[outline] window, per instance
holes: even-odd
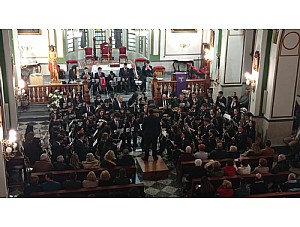
[[[136,30],[134,29],[128,29],[127,32],[128,42],[127,47],[128,45],[128,50],[132,51],[136,51]]]
[[[73,33],[72,29],[68,29],[67,32],[67,52],[73,52],[74,50],[73,34]]]

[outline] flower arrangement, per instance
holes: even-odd
[[[59,101],[63,96],[63,92],[62,92],[58,90],[54,90],[54,91],[49,93],[48,98],[48,103],[47,107],[52,108],[58,108],[59,106]]]

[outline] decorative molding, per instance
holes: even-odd
[[[17,29],[18,35],[41,35],[42,33],[41,29]]]

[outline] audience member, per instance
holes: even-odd
[[[200,178],[204,176],[207,176],[207,170],[203,167],[202,166],[202,160],[200,159],[196,159],[195,162],[195,167],[191,170],[189,174],[186,178],[188,182],[187,181],[186,188],[188,191],[191,187],[192,185],[192,180],[196,178]]]
[[[201,182],[195,186],[195,191],[194,189],[193,197],[202,198],[208,198],[215,197],[216,191],[216,190],[212,184],[209,181],[206,175],[201,178]]]
[[[198,147],[199,151],[194,154],[194,156],[196,159],[207,160],[208,158],[208,154],[209,153],[205,152],[205,145],[203,144],[199,144]]]
[[[96,159],[95,158],[94,154],[92,153],[87,153],[86,158],[86,160],[82,162],[83,168],[89,170],[99,169],[100,167],[99,161]]]
[[[245,196],[250,195],[251,190],[250,189],[249,185],[246,184],[246,180],[243,178],[240,179],[240,185],[238,189],[237,187],[234,191],[234,195],[237,196]]]
[[[133,157],[129,154],[129,150],[127,149],[123,149],[122,153],[123,153],[122,157],[118,160],[118,164],[121,166],[128,166],[135,165],[135,161]]]
[[[226,166],[224,168],[223,166],[225,176],[232,176],[236,175],[236,171],[237,169],[235,165],[233,160],[231,159],[226,162]]]
[[[53,168],[53,166],[49,159],[49,157],[46,153],[42,153],[40,157],[40,161],[36,161],[33,167],[33,172],[44,172],[51,171]]]
[[[46,192],[47,191],[53,191],[60,190],[62,187],[60,182],[54,181],[53,176],[53,174],[51,173],[47,173],[45,176],[45,182],[41,184],[42,190],[42,191]]]
[[[238,159],[240,156],[240,152],[238,152],[237,147],[233,145],[231,145],[228,152],[227,151],[226,158]]]
[[[114,167],[118,165],[118,163],[116,159],[114,151],[110,150],[105,154],[104,159],[105,160],[101,161],[101,167],[106,168],[110,168]]]
[[[26,197],[30,197],[31,193],[34,192],[41,192],[42,190],[41,185],[39,183],[39,177],[36,175],[31,175],[30,178],[29,185],[26,186],[24,190],[24,196]]]
[[[259,173],[258,172],[255,176],[255,180],[254,183],[250,184],[250,188],[251,194],[258,194],[267,193],[268,191],[268,184],[265,182],[264,181],[261,174]]]
[[[83,165],[82,164],[79,160],[78,155],[75,153],[71,155],[70,162],[69,164],[71,169],[77,170],[79,169],[83,169]]]
[[[234,190],[232,188],[232,184],[231,182],[227,180],[223,180],[223,183],[221,184],[217,190],[218,196],[219,197],[232,197],[234,193]]]
[[[73,172],[69,174],[69,179],[63,182],[63,188],[67,190],[69,190],[78,189],[82,187],[82,185],[81,181],[77,180],[77,173],[75,172]]]
[[[227,154],[227,153],[223,148],[223,144],[221,143],[217,143],[216,149],[214,150],[209,154],[209,158],[212,159],[221,159],[226,158]]]
[[[265,148],[261,150],[261,155],[266,156],[272,156],[276,153],[275,152],[273,148],[271,148],[271,141],[269,140],[267,140],[265,144]]]
[[[209,163],[212,165],[206,165],[204,166],[207,168],[208,172],[208,176],[223,177],[224,175],[224,169],[221,168],[221,165],[219,161],[214,161]],[[209,164],[208,162],[207,164]],[[211,166],[211,168],[209,167]]]
[[[259,174],[269,173],[269,169],[267,160],[263,158],[260,158],[259,161],[259,166],[255,167],[255,169],[251,172],[254,173],[261,173]]]
[[[283,192],[290,191],[300,191],[300,183],[297,179],[297,177],[294,173],[290,173],[288,176],[288,180],[281,185],[281,189]]]
[[[114,179],[114,184],[121,185],[130,184],[131,182],[130,178],[128,177],[127,177],[126,173],[126,169],[122,168],[119,171],[119,176]]]
[[[241,162],[241,166],[237,168],[237,174],[243,175],[250,174],[251,172],[251,168],[248,162],[248,160],[244,159],[242,159]]]
[[[69,169],[68,165],[63,161],[65,161],[63,156],[62,155],[58,155],[60,156],[57,156],[57,160],[53,165],[53,170],[60,171],[66,170]]]
[[[270,172],[274,174],[278,173],[279,172],[289,171],[290,167],[288,161],[286,160],[286,156],[284,154],[280,154],[279,156],[278,154],[278,160],[276,165],[272,168]]]
[[[110,173],[107,170],[103,170],[100,175],[99,182],[99,186],[108,186],[113,185],[113,179],[112,181]]]
[[[91,171],[87,174],[87,176],[86,180],[83,180],[82,185],[85,188],[90,188],[97,187],[99,183],[96,177],[96,176],[95,172]]]

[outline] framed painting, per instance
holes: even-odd
[[[171,29],[171,32],[174,33],[197,33],[197,29]]]
[[[18,33],[18,35],[40,35],[42,34],[41,29],[17,29]]]

